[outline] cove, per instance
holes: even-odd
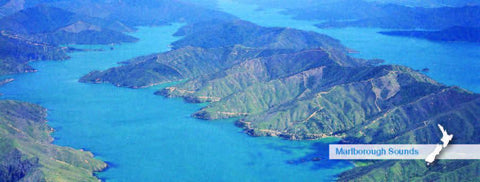
[[[70,53],[71,59],[64,61],[42,61],[30,63],[39,72],[28,74],[11,75],[16,81],[0,87],[1,99],[15,99],[40,104],[48,109],[48,124],[56,130],[53,134],[55,144],[92,151],[98,158],[109,162],[110,166],[107,170],[96,174],[100,178],[107,181],[313,181],[333,181],[336,175],[352,167],[350,163],[339,161],[327,161],[329,139],[318,141],[291,141],[266,137],[255,138],[244,134],[240,128],[235,127],[232,120],[203,121],[189,116],[202,105],[185,103],[180,99],[169,99],[153,95],[154,91],[167,85],[160,85],[144,89],[136,89],[120,88],[107,84],[96,85],[79,83],[78,78],[93,70],[101,70],[116,66],[118,62],[139,56],[170,50],[168,44],[180,38],[171,36],[181,25],[175,24],[170,26],[156,27],[141,27],[132,35],[139,38],[140,42],[115,45],[111,51],[111,46],[75,46],[80,48],[104,50]],[[312,162],[313,158],[320,161]]]
[[[282,13],[282,10],[269,8],[263,8],[259,9],[256,5],[239,3],[229,0],[218,0],[218,9],[234,15],[240,18],[263,26],[276,27],[288,27],[317,32],[326,34],[341,41],[343,45],[359,52],[351,55],[355,57],[369,59],[377,58],[385,60],[385,64],[395,64],[407,66],[417,70],[428,68],[430,72],[424,73],[439,82],[450,86],[455,85],[474,92],[480,92],[480,50],[480,43],[450,42],[434,42],[426,40],[413,38],[388,36],[376,33],[380,31],[387,31],[389,30],[374,28],[343,28],[321,29],[313,26],[320,21],[310,21],[294,19],[290,16]]]

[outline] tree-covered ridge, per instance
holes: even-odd
[[[296,74],[306,70],[312,69],[323,66],[337,66],[341,65],[348,66],[355,66],[361,64],[356,59],[350,58],[343,60],[321,49],[312,49],[299,52],[279,52],[274,54],[247,60],[220,72],[191,79],[174,87],[171,87],[157,93],[169,96],[181,96],[192,102],[201,102],[210,101],[209,98],[215,98],[220,99],[247,87],[256,84]]]
[[[181,29],[177,34],[185,35],[184,38],[173,43],[174,50],[163,53],[145,56],[124,62],[124,65],[103,71],[93,71],[79,80],[85,82],[101,83],[106,82],[119,86],[137,88],[165,82],[174,81],[215,73],[252,58],[271,56],[276,54],[291,53],[299,50],[316,48],[321,49],[330,50],[330,56],[335,60],[349,62],[348,64],[364,64],[362,63],[353,63],[354,58],[348,58],[344,53],[348,51],[335,39],[316,33],[284,28],[269,28],[263,27],[247,22],[239,20],[233,21],[219,21],[194,24],[194,26],[187,26]],[[215,31],[205,31],[197,26],[204,27],[206,26],[219,28],[209,29]],[[248,32],[243,34],[237,32]],[[208,37],[217,37],[210,39]]]
[[[414,71],[400,66],[354,67],[344,67],[323,65],[294,74],[272,79],[265,79],[261,77],[255,77],[249,72],[238,68],[238,72],[208,80],[193,80],[162,90],[161,94],[169,96],[181,96],[196,102],[215,101],[195,114],[199,118],[211,119],[246,116],[238,122],[252,135],[278,135],[293,139],[303,139],[324,137],[324,136],[349,134],[349,130],[359,128],[398,107],[408,103],[415,102],[426,95],[442,91],[445,87]],[[268,71],[263,73],[261,66],[249,66],[255,69],[251,72],[257,75],[269,75]]]
[[[140,59],[132,60],[122,66],[113,68],[103,71],[94,71],[85,76],[80,79],[81,82],[106,83],[111,83],[117,86],[137,88],[154,85],[155,84],[181,80],[211,73],[217,72],[237,62],[240,62],[245,55],[244,54],[252,56],[259,53],[259,50],[247,49],[241,47],[221,48],[213,48],[185,47],[170,52],[142,57]]]
[[[99,181],[93,176],[93,172],[101,170],[105,168],[106,164],[94,158],[90,152],[86,152],[82,150],[77,150],[67,147],[62,147],[51,144],[53,139],[49,134],[54,130],[46,124],[46,109],[37,105],[16,101],[0,100],[0,149],[1,153],[0,164],[0,181]]]
[[[298,50],[310,48],[339,49],[346,49],[339,41],[328,36],[314,32],[309,31],[305,31],[289,28],[272,27],[272,28],[263,27],[246,21],[240,20],[226,21],[212,20],[214,21],[201,22],[188,25],[181,28],[175,35],[180,36],[186,36],[172,44],[173,49],[187,46],[202,47],[207,48],[233,46],[239,44],[249,47],[272,49],[289,49]]]

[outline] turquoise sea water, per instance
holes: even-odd
[[[89,150],[93,152],[97,157],[110,163],[109,169],[96,175],[108,181],[331,181],[339,173],[352,167],[348,162],[328,161],[327,141],[290,141],[266,137],[256,138],[247,136],[229,120],[205,121],[192,118],[189,115],[199,109],[200,105],[184,103],[181,99],[167,99],[152,94],[158,87],[137,90],[117,87],[106,84],[97,85],[78,83],[78,78],[93,70],[102,70],[116,65],[120,61],[139,56],[168,50],[168,44],[179,38],[170,36],[182,25],[174,25],[162,27],[143,27],[133,35],[140,38],[139,42],[114,46],[114,51],[108,46],[81,46],[87,48],[104,48],[105,51],[77,52],[70,54],[72,59],[60,62],[54,61],[35,62],[31,65],[40,71],[36,73],[14,75],[15,81],[0,88],[1,99],[16,99],[40,104],[49,109],[48,123],[57,130],[53,134],[56,144]],[[376,33],[379,29],[361,29],[357,28],[335,29],[318,29],[311,25],[315,22],[294,20],[276,10],[255,11],[255,6],[235,4],[229,1],[219,2],[222,9],[239,17],[264,26],[283,26],[315,31],[328,34],[342,41],[346,46],[359,51],[355,56],[365,58],[383,58],[389,63],[406,65],[416,69],[430,68],[428,75],[445,84],[456,85],[478,92],[480,91],[480,66],[479,62],[480,54],[479,44],[461,43],[437,43],[416,39],[384,36]],[[324,159],[313,163],[310,159],[318,157]]]
[[[430,71],[426,74],[441,83],[448,85],[456,85],[471,91],[480,92],[480,43],[450,42],[434,42],[426,40],[404,37],[397,37],[378,34],[383,29],[365,28],[345,28],[323,29],[316,28],[314,24],[319,22],[292,19],[289,15],[282,14],[281,10],[264,8],[260,10],[256,5],[235,3],[230,0],[219,0],[219,8],[240,18],[260,25],[272,27],[288,27],[318,32],[326,34],[339,40],[346,46],[360,52],[352,55],[353,56],[366,59],[377,58],[384,59],[386,64],[395,64],[404,65],[417,70],[428,68]]]
[[[100,178],[110,181],[313,181],[332,181],[335,175],[351,167],[350,163],[328,160],[327,144],[323,142],[301,141],[288,141],[276,138],[254,138],[242,133],[240,128],[235,127],[232,120],[206,121],[191,118],[190,114],[199,109],[201,105],[189,104],[179,99],[168,99],[152,94],[159,87],[143,89],[118,88],[107,84],[84,84],[76,81],[91,70],[101,70],[118,65],[115,63],[131,58],[152,53],[167,51],[169,43],[179,38],[170,36],[182,25],[174,25],[162,27],[144,27],[132,35],[140,38],[140,42],[117,45],[111,51],[109,46],[79,46],[83,48],[103,48],[105,51],[76,52],[70,54],[72,58],[65,61],[47,61],[35,62],[30,65],[38,69],[37,73],[14,75],[15,81],[0,88],[1,99],[14,99],[36,103],[48,108],[48,123],[56,130],[53,134],[55,144],[85,149],[93,152],[97,157],[110,163],[110,169],[97,174]],[[318,157],[324,159],[313,163],[311,159]]]

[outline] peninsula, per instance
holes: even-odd
[[[236,124],[248,134],[254,136],[277,136],[293,140],[316,139],[330,136],[341,137],[341,143],[364,143],[368,144],[383,143],[434,143],[436,133],[437,123],[447,127],[454,133],[465,133],[456,137],[456,141],[462,143],[479,143],[480,139],[474,137],[480,130],[480,126],[475,124],[480,116],[480,95],[455,87],[442,85],[425,75],[407,67],[395,65],[371,65],[369,60],[353,58],[348,55],[348,50],[336,40],[321,34],[288,28],[271,28],[263,27],[236,19],[235,21],[213,21],[186,25],[175,34],[184,36],[172,44],[173,50],[166,52],[131,59],[116,67],[101,71],[94,71],[81,78],[80,82],[95,83],[108,83],[122,87],[139,88],[154,84],[185,80],[169,87],[159,90],[156,94],[168,97],[181,97],[190,102],[208,102],[209,104],[193,114],[194,117],[211,120],[223,118],[238,118]],[[414,178],[422,180],[461,180],[475,178],[475,172],[465,170],[480,165],[479,161],[440,161],[437,166],[454,165],[458,167],[447,174],[428,169],[422,161],[379,161],[354,168],[341,174],[338,180],[343,181],[399,179],[405,181]],[[473,127],[455,127],[460,122]],[[410,173],[395,173],[408,169],[415,169]]]

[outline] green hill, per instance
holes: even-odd
[[[37,105],[16,101],[0,100],[0,151],[2,151],[0,155],[0,181],[99,181],[93,176],[93,172],[101,170],[105,168],[106,164],[94,158],[90,152],[86,152],[82,150],[77,150],[67,147],[58,146],[51,144],[52,140],[50,133],[54,130],[46,124],[46,109]]]
[[[299,50],[312,48],[316,48],[332,50],[331,53],[337,60],[344,59],[351,62],[345,55],[346,49],[335,39],[316,33],[284,28],[269,28],[263,27],[247,22],[239,20],[233,21],[218,21],[188,25],[177,32],[177,35],[186,35],[183,39],[173,43],[174,50],[168,52],[145,56],[124,62],[124,65],[103,71],[94,71],[85,76],[80,79],[81,82],[102,83],[106,82],[119,86],[137,88],[165,82],[174,81],[215,73],[249,59],[277,54],[293,52]],[[212,31],[203,31],[204,26],[225,27],[235,27],[233,28],[223,28],[207,29]],[[238,32],[250,32],[243,34],[238,34]],[[208,39],[208,37],[218,37],[213,39]]]
[[[173,49],[187,46],[202,47],[206,48],[232,46],[238,44],[248,47],[275,49],[292,49],[299,50],[309,48],[317,48],[321,47],[325,49],[345,49],[345,47],[337,40],[325,35],[312,32],[308,32],[290,28],[270,28],[262,27],[246,21],[241,20],[223,21],[214,20],[214,21],[199,22],[182,27],[175,35],[182,36],[186,36],[181,39],[173,43],[172,42]]]

